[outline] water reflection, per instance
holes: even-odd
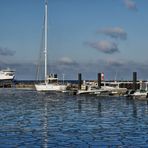
[[[78,112],[81,112],[82,106],[82,100],[78,99]]]
[[[44,104],[44,108],[43,119],[43,146],[44,148],[48,148],[48,114],[47,107],[47,103],[45,100]]]
[[[126,106],[128,110],[129,116],[131,111],[132,115],[132,117],[135,118],[139,118],[147,116],[148,112],[148,101],[143,100],[141,101],[134,99],[126,99]]]
[[[99,97],[93,97],[72,96],[56,94],[49,94],[47,95],[42,93],[30,92],[19,91],[7,94],[0,94],[0,147],[45,147],[43,148],[52,147],[62,147],[66,148],[77,147],[130,147],[147,147],[148,135],[148,101],[142,101],[132,100],[124,98],[114,97],[105,97],[107,98]]]
[[[133,117],[136,118],[137,118],[137,107],[135,101],[136,100],[132,100],[133,113]]]
[[[101,115],[101,103],[102,102],[98,101],[98,109],[97,107],[99,115],[100,117]]]

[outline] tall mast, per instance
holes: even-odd
[[[45,33],[45,48],[44,46],[45,50],[44,48],[45,58],[45,83],[47,83],[47,65],[48,67],[47,62],[47,31],[48,33],[47,23],[48,19],[47,21],[48,10],[47,5],[47,0],[45,0],[45,31],[44,29]]]

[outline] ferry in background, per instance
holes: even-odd
[[[0,70],[0,81],[5,80],[13,80],[15,76],[15,71],[10,69],[11,68],[7,68],[7,69]]]

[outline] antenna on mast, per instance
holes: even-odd
[[[47,5],[48,0],[45,0],[45,5]]]

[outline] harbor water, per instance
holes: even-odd
[[[65,94],[58,93],[54,94],[44,93],[39,93],[35,91],[24,90],[8,89],[0,89],[0,148],[21,147],[26,148],[24,147],[36,148],[40,147],[47,148],[47,147],[52,148],[56,147],[63,148],[67,147],[70,148],[87,148],[126,147],[148,147],[148,102],[144,101],[134,100],[123,97],[108,97],[86,96],[76,96]]]

